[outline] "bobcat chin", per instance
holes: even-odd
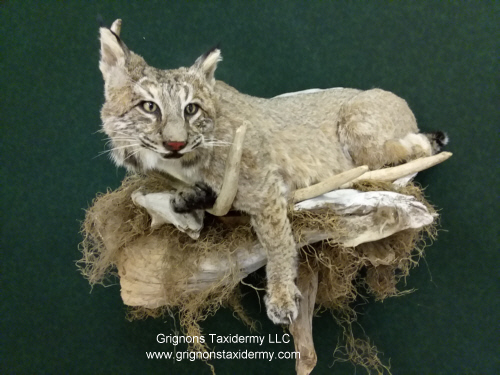
[[[116,164],[138,172],[153,170],[163,171],[188,184],[192,189],[179,192],[173,203],[179,212],[211,206],[222,184],[227,154],[236,129],[245,121],[249,122],[243,149],[238,191],[232,207],[250,215],[253,228],[268,255],[266,308],[269,317],[275,324],[290,323],[298,316],[298,306],[301,296],[295,282],[297,275],[297,251],[287,214],[287,208],[290,192],[360,165],[367,165],[372,169],[436,153],[448,140],[443,132],[420,134],[414,116],[404,100],[391,93],[378,89],[364,91],[344,88],[307,91],[265,99],[248,96],[213,77],[221,55],[219,48],[212,49],[197,59],[192,66],[171,70],[162,70],[149,66],[143,58],[129,50],[116,32],[106,28],[100,28],[101,52],[100,68],[105,82],[105,101],[101,113],[103,128],[112,143],[112,156]]]

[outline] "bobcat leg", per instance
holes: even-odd
[[[404,137],[405,138],[388,140],[384,144],[384,152],[387,162],[384,164],[395,164],[412,160],[417,158],[431,156],[432,154],[432,148],[427,136],[422,134],[411,133]]]
[[[301,297],[300,292],[295,284],[295,280],[297,276],[297,251],[290,224],[287,215],[287,202],[283,185],[281,180],[277,179],[268,185],[269,192],[264,200],[258,213],[252,215],[252,225],[261,243],[268,253],[268,263],[266,268],[267,280],[267,293],[265,301],[268,317],[276,324],[289,324],[296,319],[298,312],[298,303]]]
[[[350,123],[345,125],[349,130],[343,133],[347,133],[343,140],[344,146],[356,165],[366,165],[372,170],[379,169],[386,165],[393,165],[423,157],[431,156],[433,152],[431,145],[428,138],[425,134],[414,133],[410,133],[401,138],[395,138],[384,140],[382,136],[373,134],[373,126],[366,123]],[[365,131],[370,128],[369,132]]]

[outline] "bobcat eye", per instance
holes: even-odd
[[[195,104],[193,103],[189,103],[185,108],[185,114],[188,115],[194,115],[197,111],[199,107]]]
[[[142,108],[147,112],[150,113],[154,113],[157,109],[158,108],[156,104],[150,101],[145,101],[141,103]]]

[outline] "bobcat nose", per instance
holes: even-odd
[[[164,143],[163,141],[163,146],[169,151],[179,151],[185,147],[186,146],[186,142],[169,142],[165,141]]]

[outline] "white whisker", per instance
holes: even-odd
[[[215,146],[226,147],[231,145],[231,143],[226,143],[210,142],[206,142],[202,145],[207,146]]]
[[[119,137],[114,137],[114,138],[107,141],[106,144],[111,143],[115,141],[138,141],[134,138],[130,137],[131,138]]]
[[[202,145],[198,146],[198,147],[204,148],[217,147],[228,147],[228,145],[207,144]]]
[[[230,142],[214,139],[209,140],[205,141],[205,144],[209,144],[232,145],[233,143],[234,142]]]
[[[133,135],[122,131],[115,131],[116,134],[120,136],[133,137]],[[115,137],[110,137],[113,138]]]
[[[141,149],[140,144],[136,143],[137,144],[132,144],[124,146],[120,146],[116,147],[103,151],[99,153],[93,158],[96,158],[105,154],[110,154],[112,151],[121,149],[126,148],[133,148],[139,146],[137,149],[139,150]],[[135,148],[134,150],[136,150]]]
[[[137,155],[141,150],[141,148],[139,148],[129,154],[128,155],[125,159],[126,159],[133,156]]]
[[[108,150],[106,151],[110,152],[114,150],[116,150],[126,148],[138,146],[142,146],[141,145],[140,143],[136,143],[132,144],[120,146],[115,147]]]

